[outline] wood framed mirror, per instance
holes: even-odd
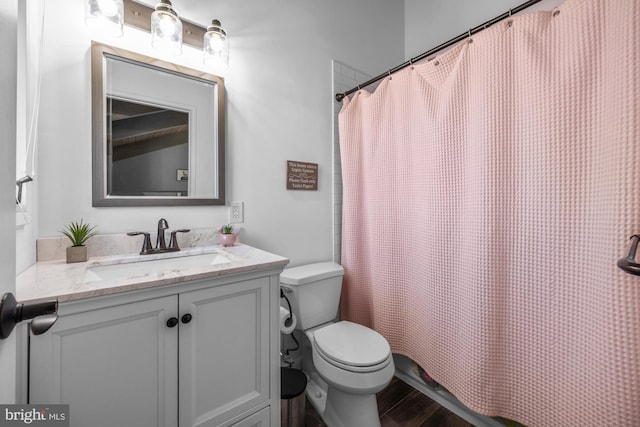
[[[220,77],[92,41],[91,58],[92,82],[92,128],[93,206],[165,206],[188,205],[225,205],[224,179],[225,171],[224,148],[224,80]]]

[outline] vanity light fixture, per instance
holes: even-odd
[[[229,48],[229,41],[226,30],[223,29],[219,20],[214,19],[211,24],[207,27],[207,31],[204,35],[203,44],[203,60],[204,64],[212,68],[223,72],[227,70],[228,66]]]
[[[158,4],[151,16],[151,24],[152,46],[156,49],[171,55],[178,55],[182,53],[182,37],[183,33],[182,24],[177,13],[173,8],[170,0],[161,0],[161,3]]]
[[[85,22],[88,26],[97,30],[104,34],[114,37],[119,37],[123,35],[124,11],[123,0],[87,0],[85,3]]]
[[[181,55],[183,43],[190,46],[203,51],[203,62],[215,73],[221,76],[225,74],[228,68],[229,52],[229,39],[227,31],[223,28],[219,20],[214,19],[210,25],[206,28],[198,24],[185,20],[180,19],[170,0],[163,0],[154,8],[146,5],[137,0],[86,0],[86,23],[96,25],[115,25],[118,31],[109,31],[105,34],[121,36],[123,32],[123,24],[151,33],[152,38],[151,43],[154,48],[167,54],[174,55]]]

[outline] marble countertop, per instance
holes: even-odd
[[[188,248],[177,252],[149,255],[140,255],[135,253],[97,257],[92,257],[86,262],[68,264],[63,260],[38,262],[17,276],[16,291],[17,300],[23,302],[46,299],[56,299],[60,302],[77,300],[164,285],[241,273],[266,268],[287,266],[289,259],[242,244],[236,246],[224,247],[219,245]],[[163,259],[171,259],[203,254],[215,254],[223,262],[207,265],[188,266],[183,268],[172,268],[168,270],[131,274],[112,279],[99,280],[92,276],[90,268]]]

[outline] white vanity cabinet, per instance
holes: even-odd
[[[279,426],[279,335],[278,324],[280,267],[265,270],[76,301],[60,304],[58,322],[44,335],[29,337],[29,403],[47,404],[68,403],[71,427],[156,426],[252,426]]]
[[[176,295],[60,316],[55,325],[46,334],[30,337],[29,402],[40,404],[70,403],[71,426],[105,426],[112,425],[167,426],[176,425],[178,400],[176,389],[178,382],[177,328],[167,328],[165,321],[176,314]]]
[[[179,294],[179,306],[183,322],[185,312],[194,316],[190,323],[180,323],[179,336],[179,426],[217,426],[269,400],[270,374],[270,363],[279,360],[279,349],[270,355],[270,321],[269,298],[270,284],[268,278],[259,278],[227,285]],[[276,343],[280,336],[275,336]]]

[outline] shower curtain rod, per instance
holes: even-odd
[[[371,79],[343,93],[336,93],[335,98],[337,102],[341,102],[343,98],[392,74],[430,56],[467,38],[485,29],[494,24],[512,16],[512,15],[521,11],[543,0],[530,0],[492,19],[453,38],[448,41],[429,50]]]

